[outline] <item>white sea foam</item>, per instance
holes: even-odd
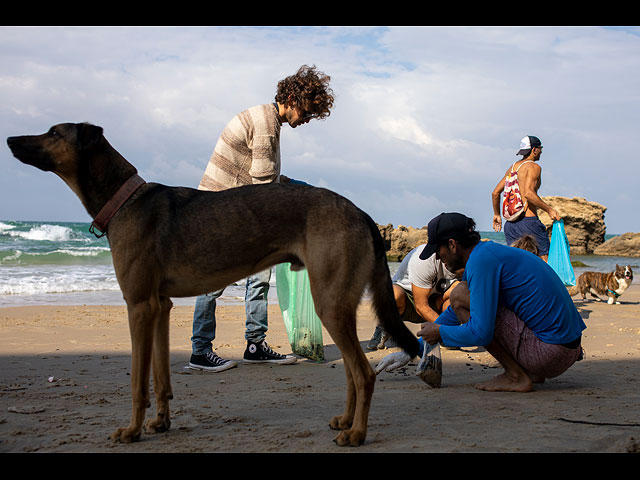
[[[27,231],[16,231],[15,229],[11,229],[8,231],[9,235],[35,241],[49,241],[53,242],[68,241],[74,239],[73,234],[73,230],[69,227],[58,225],[43,224],[38,226],[34,227]]]
[[[72,267],[41,266],[35,271],[31,269],[27,271],[22,268],[3,268],[0,272],[0,295],[28,295],[79,292],[110,291],[118,291],[119,287],[111,266],[98,266],[89,268],[84,266],[78,268]]]
[[[3,222],[0,222],[0,234],[2,234],[8,231],[15,229],[15,226],[7,224]]]

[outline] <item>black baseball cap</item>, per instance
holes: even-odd
[[[439,245],[446,243],[450,239],[457,239],[472,231],[474,223],[471,219],[460,213],[445,213],[444,212],[431,220],[428,225],[428,243],[418,257],[424,260],[429,258],[435,253]]]
[[[520,150],[515,155],[524,155],[528,153],[532,148],[537,147],[543,147],[539,138],[534,136],[529,135],[521,139],[520,145]]]

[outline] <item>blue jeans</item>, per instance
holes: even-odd
[[[246,323],[245,340],[255,343],[259,343],[264,340],[268,326],[267,314],[269,283],[271,276],[271,268],[246,278],[245,308],[246,312]],[[218,291],[201,295],[196,298],[191,339],[192,343],[192,353],[197,354],[204,354],[212,351],[212,343],[215,338],[216,322],[215,316],[216,300],[222,295],[224,288]]]

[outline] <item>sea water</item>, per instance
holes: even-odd
[[[0,221],[0,307],[31,305],[125,305],[114,273],[110,250],[106,237],[97,238],[89,232],[89,223],[8,221]],[[576,277],[585,270],[606,272],[614,270],[616,264],[629,264],[638,269],[639,258],[599,256],[572,256],[572,260],[580,261],[588,266],[575,268]],[[226,288],[219,300],[219,304],[240,304],[244,303],[245,281],[241,280]],[[481,232],[483,237],[501,243],[505,243],[503,233]],[[270,303],[277,303],[275,283],[275,274],[272,274],[269,296]],[[173,298],[174,305],[194,305],[195,298]],[[389,266],[392,276],[397,270],[399,263],[392,262]]]
[[[0,221],[0,307],[32,305],[125,305],[124,300],[115,276],[109,245],[106,237],[98,238],[89,232],[89,223]],[[228,287],[220,299],[219,303],[242,303],[244,299],[244,280]],[[195,298],[173,299],[175,305],[195,305]]]

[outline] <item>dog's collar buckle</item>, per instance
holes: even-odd
[[[95,224],[92,222],[89,228],[89,232],[96,236],[97,238],[101,238],[106,235],[106,230],[99,233],[97,233]]]
[[[107,227],[110,221],[117,212],[124,204],[137,190],[141,186],[146,183],[138,174],[134,174],[122,185],[110,200],[106,203],[95,217],[89,228],[90,233],[94,234],[98,239],[107,234]],[[95,231],[98,230],[99,234]]]

